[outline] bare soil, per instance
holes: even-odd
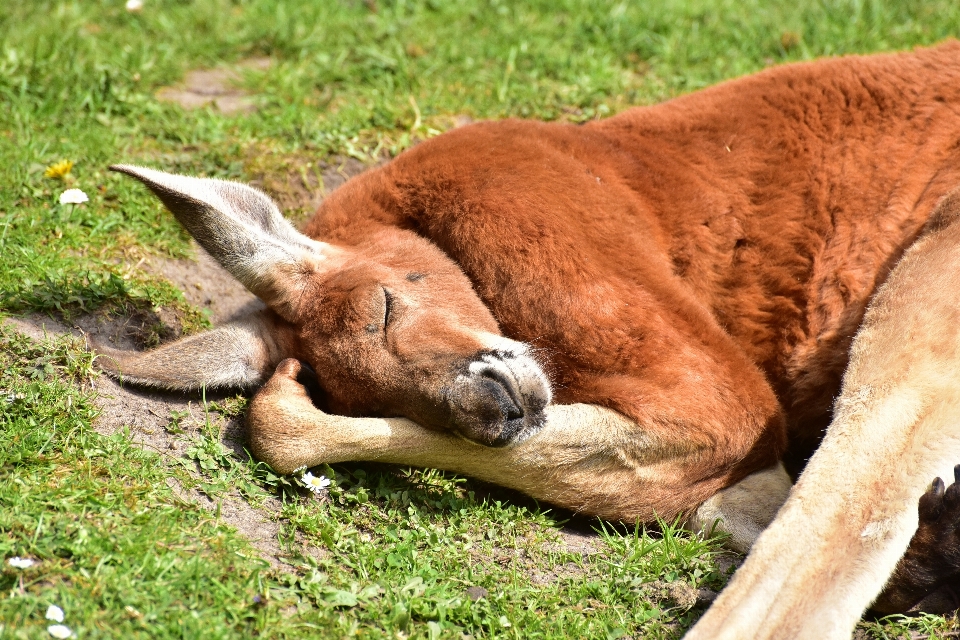
[[[351,157],[329,157],[321,160],[307,152],[279,155],[268,149],[252,145],[245,150],[244,171],[249,177],[248,184],[262,190],[273,198],[284,213],[291,221],[300,226],[313,214],[327,195],[351,178],[375,166],[379,166],[390,159],[384,155],[371,165]]]
[[[148,391],[121,384],[105,376],[99,376],[91,381],[100,413],[93,426],[97,432],[108,436],[127,428],[135,444],[170,458],[182,459],[190,443],[189,438],[170,433],[167,429],[174,415],[184,416],[179,423],[187,436],[205,422],[205,414],[200,399],[177,394]],[[171,479],[171,487],[179,497],[213,511],[219,508],[220,518],[243,534],[269,563],[279,567],[284,555],[278,541],[280,526],[275,517],[281,507],[277,501],[270,501],[256,509],[236,495],[225,495],[214,501],[198,491],[184,488]],[[102,341],[110,341],[122,347],[129,346],[133,340],[128,333],[130,318],[107,319],[101,316],[82,316],[71,326],[47,317],[37,315],[6,320],[20,332],[38,340],[48,336],[72,333],[76,335],[85,334]],[[246,456],[244,449],[245,436],[242,419],[231,419],[222,424],[221,437],[223,444],[242,457]],[[220,419],[219,414],[211,414],[211,419]],[[208,396],[208,400],[219,399]]]
[[[108,435],[127,429],[137,445],[174,459],[182,459],[190,443],[189,434],[206,420],[201,398],[124,386],[105,376],[98,376],[92,383],[100,413],[93,426],[100,433]],[[125,316],[96,313],[77,317],[69,322],[39,314],[7,319],[18,331],[36,340],[67,333],[86,336],[91,342],[129,350],[140,350],[181,337],[182,327],[176,312],[170,309],[140,310]],[[194,246],[196,259],[167,259],[146,255],[137,267],[151,274],[164,277],[178,287],[190,303],[207,311],[216,326],[264,307],[263,303],[241,285],[198,246]],[[288,158],[279,166],[264,166],[262,171],[252,173],[252,182],[275,198],[282,209],[300,211],[300,222],[319,205],[325,195],[368,167],[354,159],[337,159],[324,163],[311,164],[309,174],[301,169],[309,163],[302,158]],[[283,567],[284,554],[279,544],[278,501],[269,502],[256,508],[236,495],[224,495],[215,501],[198,491],[187,489],[171,479],[171,488],[183,499],[220,513],[220,519],[239,530],[273,566]],[[190,72],[180,87],[161,91],[162,97],[176,100],[187,108],[211,103],[223,112],[250,104],[247,94],[235,87],[241,76],[235,68]],[[244,459],[245,430],[242,417],[225,421],[221,428],[221,442]],[[167,430],[174,415],[180,416],[179,425],[186,434],[176,435]],[[248,62],[250,68],[267,68],[269,60]],[[320,549],[302,549],[303,553],[322,554]],[[208,394],[207,401],[220,399]]]
[[[203,424],[205,417],[200,397],[145,390],[121,384],[105,376],[99,376],[91,382],[97,395],[96,402],[101,412],[93,427],[107,436],[127,428],[136,444],[166,456],[181,459],[189,445],[189,439],[167,432],[173,414],[185,415],[179,424],[188,433]],[[197,260],[167,260],[153,257],[144,260],[140,267],[154,274],[164,276],[180,288],[191,303],[209,310],[214,323],[219,324],[261,307],[262,303],[248,292],[210,257],[197,247]],[[178,321],[173,313],[163,308],[155,312],[143,311],[120,317],[101,314],[83,315],[68,323],[38,314],[6,320],[20,332],[38,340],[48,336],[69,333],[88,336],[92,341],[122,349],[141,349],[145,333],[155,330],[158,322],[168,330],[160,330],[161,341],[179,338]],[[273,501],[257,509],[235,495],[225,495],[215,502],[199,492],[176,485],[172,488],[184,499],[214,511],[219,507],[220,518],[241,532],[270,564],[279,566],[284,556],[278,542],[280,527],[276,519],[280,504]],[[245,436],[242,418],[224,421],[221,431],[222,443],[241,457],[247,456],[244,450]],[[208,395],[207,400],[217,400],[218,396]]]
[[[242,61],[235,66],[204,70],[195,70],[188,72],[181,83],[159,89],[155,94],[158,100],[177,104],[185,109],[196,109],[210,106],[225,115],[255,111],[258,107],[257,97],[241,87],[244,71],[257,70],[264,70],[270,67],[273,62],[268,58],[253,58]]]

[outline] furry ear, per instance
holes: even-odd
[[[214,329],[173,342],[147,352],[125,351],[94,344],[89,345],[97,355],[96,365],[111,377],[137,385],[179,391],[195,391],[204,387],[208,389],[222,389],[226,388],[247,389],[258,386],[269,378],[277,364],[286,356],[277,332],[276,323],[267,316],[268,311],[257,313]]]
[[[334,250],[328,245],[313,240],[295,230],[282,216],[270,198],[258,190],[243,184],[221,180],[187,177],[130,165],[112,165],[111,169],[134,177],[151,189],[206,251],[246,287],[287,320],[295,318],[300,293],[305,285],[305,275],[318,269],[321,263]]]

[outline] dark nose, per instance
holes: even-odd
[[[484,380],[480,383],[492,397],[499,407],[504,420],[512,420],[521,418],[525,415],[520,401],[516,397],[511,383],[501,372],[494,370],[484,370],[481,375]]]
[[[544,422],[543,410],[550,398],[549,388],[545,386],[544,377],[532,360],[511,354],[502,355],[494,352],[481,352],[469,360],[459,363],[455,374],[455,381],[446,395],[451,411],[451,428],[467,439],[486,446],[496,447],[508,445],[519,437],[535,432]]]

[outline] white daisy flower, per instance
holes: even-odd
[[[27,558],[16,557],[12,557],[7,561],[9,565],[15,568],[20,569],[26,569],[34,565],[35,561],[31,559]]]
[[[128,12],[135,13],[142,11],[144,3],[143,0],[127,0],[125,7]]]
[[[50,635],[55,638],[62,639],[70,638],[73,635],[71,630],[67,626],[59,624],[47,626],[47,630]]]
[[[60,204],[81,204],[89,201],[87,194],[81,190],[74,187],[63,192],[59,197]]]
[[[307,471],[301,478],[301,482],[311,491],[317,495],[331,485],[331,480],[322,475],[318,476],[313,476],[311,472]]]
[[[63,610],[59,607],[55,605],[49,605],[45,615],[45,619],[60,623],[64,621],[64,614]]]

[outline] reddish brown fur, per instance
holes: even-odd
[[[597,404],[618,410],[664,446],[686,452],[684,471],[649,493],[649,512],[668,516],[693,507],[720,489],[781,457],[788,435],[799,450],[815,445],[828,422],[850,343],[872,293],[924,223],[937,200],[960,180],[960,44],[953,42],[913,53],[837,59],[780,67],[661,104],[581,126],[511,120],[472,125],[422,143],[384,167],[354,179],[329,197],[305,230],[306,235],[399,265],[405,256],[400,239],[411,244],[410,254],[423,251],[425,237],[462,268],[506,336],[537,346],[555,387],[555,402]],[[322,336],[305,333],[300,344],[323,344]],[[408,268],[422,271],[418,256]]]
[[[434,354],[471,354],[483,348],[474,331],[498,332],[496,321],[473,293],[469,281],[441,252],[417,236],[386,227],[366,237],[343,257],[344,263],[332,269],[303,296],[308,300],[290,331],[297,334],[297,346],[286,350],[314,366],[321,385],[333,402],[329,409],[341,415],[389,415],[409,395],[412,383],[422,390],[438,390],[442,384],[433,380],[447,373],[430,357]],[[401,293],[410,304],[395,303],[390,330],[387,334],[387,350],[397,356],[396,361],[382,358],[381,326],[367,332],[367,326],[384,316],[383,297],[374,294],[382,288]],[[445,424],[449,417],[435,414],[443,408],[435,393],[404,413],[428,428]],[[408,275],[425,275],[421,280],[410,281]]]

